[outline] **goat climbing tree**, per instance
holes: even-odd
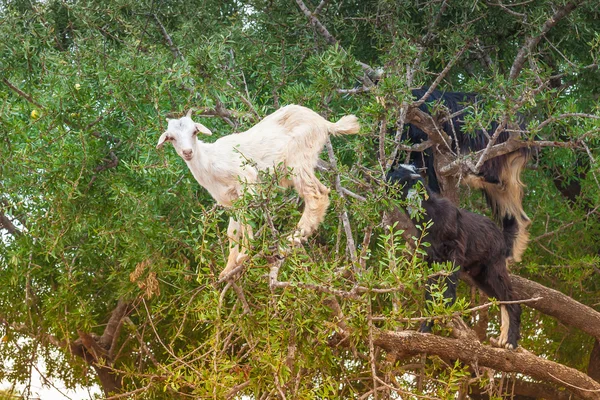
[[[28,397],[34,394],[29,381],[36,368],[53,386],[100,386],[106,398],[240,398],[597,399],[600,395],[600,183],[599,179],[600,13],[594,0],[491,1],[263,1],[130,1],[81,2],[13,0],[0,6],[0,256],[0,377]],[[445,194],[468,209],[489,215],[484,199],[459,185],[466,173],[477,173],[484,161],[527,145],[537,153],[522,176],[526,187],[524,207],[531,220],[531,240],[522,262],[511,265],[513,285],[523,307],[522,346],[514,352],[491,346],[499,331],[498,303],[483,297],[467,283],[460,286],[460,302],[447,309],[438,295],[428,312],[423,297],[426,277],[449,265],[431,266],[422,262],[423,244],[387,195],[383,177],[391,164],[411,152],[432,148]],[[351,112],[361,118],[362,135],[329,142],[319,167],[320,179],[332,189],[332,203],[318,232],[303,246],[284,256],[278,252],[303,210],[294,192],[277,191],[270,177],[226,213],[197,184],[182,161],[172,152],[157,152],[154,147],[169,117],[178,117],[194,106],[196,119],[223,135],[245,130],[278,107],[293,103],[309,106],[331,120]],[[478,92],[482,104],[464,115],[466,128],[472,133],[498,120],[509,129],[511,140],[465,156],[439,127],[449,116],[442,106],[424,114],[409,89],[424,86],[440,90]],[[218,280],[228,252],[225,229],[231,212],[253,224],[255,234],[251,256],[235,278]],[[407,123],[418,125],[430,138],[417,146],[399,140]],[[421,334],[415,329],[430,314],[438,320],[433,334]],[[525,130],[513,128],[517,114],[526,121]]]

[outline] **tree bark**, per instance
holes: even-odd
[[[545,314],[553,317],[565,324],[579,329],[597,339],[600,339],[600,313],[592,308],[580,303],[568,296],[556,290],[544,286],[516,275],[511,275],[512,282],[516,300],[527,299],[541,296],[542,300],[527,303],[527,305]]]
[[[515,351],[496,348],[484,345],[477,341],[474,335],[463,334],[457,339],[409,331],[396,332],[388,331],[378,331],[374,339],[374,344],[390,353],[406,356],[424,353],[436,355],[443,358],[456,359],[468,364],[487,367],[497,370],[524,374],[534,379],[555,384],[565,388],[582,399],[597,400],[600,395],[600,384],[578,370],[538,357],[521,348]]]
[[[129,314],[129,303],[119,300],[116,308],[112,311],[111,315],[102,335],[100,336],[78,330],[79,338],[73,342],[69,344],[71,353],[81,358],[88,364],[93,367],[97,374],[103,391],[106,396],[120,392],[122,388],[122,375],[111,368],[114,361],[114,352],[123,320]]]
[[[559,390],[552,386],[540,383],[523,381],[518,379],[512,380],[512,379],[505,385],[507,386],[503,393],[507,394],[506,400],[536,400],[542,398],[542,399],[561,400],[573,400],[573,395],[570,391]],[[472,385],[470,389],[469,397],[474,400],[489,400],[490,396],[482,389],[477,385]],[[514,397],[510,395],[514,393]]]
[[[590,377],[600,383],[600,340],[596,339],[591,353],[590,355],[590,359],[588,364],[587,373]]]

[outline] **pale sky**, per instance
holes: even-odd
[[[65,399],[76,400],[87,400],[94,399],[95,394],[101,395],[101,389],[96,385],[88,389],[81,387],[74,390],[65,389],[64,385],[59,381],[52,382],[53,387],[50,385],[44,385],[42,377],[38,371],[34,368],[32,370],[31,383],[31,396],[26,400],[32,400],[36,399],[45,400],[61,400]],[[12,386],[10,382],[5,380],[0,382],[0,389],[10,389]],[[15,394],[23,394],[26,385],[20,384],[22,385],[17,385]],[[45,370],[44,362],[40,360],[37,367],[43,374]]]

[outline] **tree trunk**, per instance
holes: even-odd
[[[593,379],[600,382],[600,343],[599,339],[596,339],[591,353],[589,363],[588,362],[587,374]]]

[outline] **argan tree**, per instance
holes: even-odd
[[[107,398],[153,398],[518,399],[599,399],[600,391],[599,235],[600,79],[600,12],[595,0],[347,1],[270,0],[108,1],[13,0],[0,3],[0,335],[0,377],[25,384],[41,358],[46,363],[45,377],[69,386],[99,384]],[[444,194],[468,210],[490,215],[482,195],[461,185],[466,176],[479,173],[482,163],[525,146],[535,154],[521,177],[526,186],[523,206],[532,221],[529,246],[521,262],[511,265],[512,281],[523,310],[520,348],[511,351],[492,346],[499,331],[499,303],[462,283],[458,302],[449,308],[443,301],[442,286],[433,289],[433,303],[424,304],[425,283],[430,276],[456,267],[423,262],[425,243],[403,215],[406,205],[391,198],[384,176],[395,160],[406,160],[408,152],[433,151]],[[361,135],[332,139],[321,158],[319,177],[333,192],[325,221],[304,246],[281,252],[303,209],[294,192],[278,189],[275,177],[265,174],[262,184],[228,210],[216,206],[172,149],[154,149],[168,118],[182,116],[188,109],[218,137],[248,129],[278,107],[293,103],[305,105],[331,120],[352,112],[361,119]],[[421,88],[478,93],[479,102],[464,114],[466,132],[472,134],[496,121],[511,132],[509,141],[462,155],[440,128],[450,115],[441,104],[424,113],[410,89]],[[225,228],[232,213],[254,226],[251,256],[237,274],[218,280],[228,252]],[[419,145],[400,140],[408,124],[418,125],[429,137]],[[433,334],[418,333],[419,323],[432,316],[437,320]]]

